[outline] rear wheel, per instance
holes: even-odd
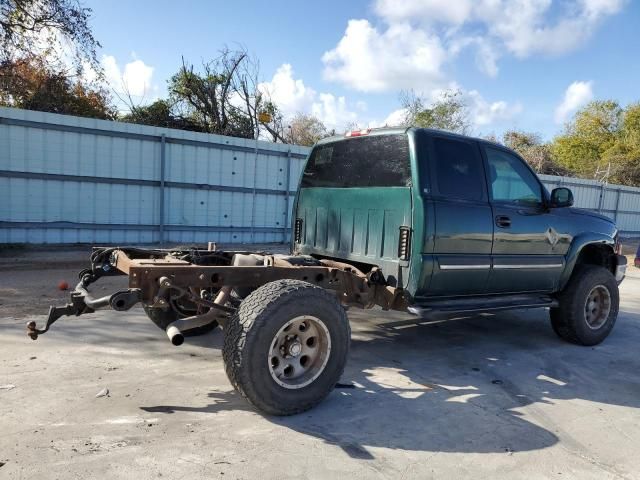
[[[616,321],[619,307],[619,297],[618,286],[613,275],[603,267],[591,265],[585,265],[577,267],[564,291],[557,297],[560,303],[559,307],[550,309],[551,324],[554,330],[561,338],[573,343],[589,346],[599,344],[609,335]]]
[[[324,399],[332,390],[342,374],[347,358],[350,339],[350,329],[346,313],[334,295],[309,283],[295,280],[281,280],[266,284],[253,292],[242,302],[238,310],[225,327],[223,355],[227,375],[234,387],[256,407],[265,413],[277,415],[291,415],[310,409]]]

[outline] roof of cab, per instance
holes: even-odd
[[[363,135],[351,136],[346,136],[346,133],[341,135],[335,135],[328,137],[322,139],[318,141],[316,145],[320,145],[334,142],[343,140],[347,140],[355,138],[360,138],[363,136],[372,136],[390,134],[402,134],[407,132],[409,128],[407,127],[383,127],[381,128],[375,128],[369,129],[368,133]]]
[[[469,140],[473,140],[494,145],[501,145],[490,140],[451,132],[443,130],[410,126],[411,127],[385,127],[368,129],[368,133],[360,135],[348,136],[346,134],[330,136],[320,140],[316,145],[320,145],[328,143],[356,138],[360,138],[363,136],[372,136],[392,134],[401,134],[413,131],[422,130],[434,134]]]

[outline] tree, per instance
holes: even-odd
[[[105,89],[90,83],[55,66],[50,66],[45,58],[41,56],[32,56],[15,60],[7,59],[0,62],[0,105],[26,109],[104,119],[115,119],[116,113],[109,95]]]
[[[429,104],[426,99],[417,95],[413,90],[400,92],[400,102],[406,113],[404,125],[444,130],[456,133],[465,134],[469,132],[471,123],[469,109],[463,98],[462,92],[458,90],[449,90],[444,92],[439,99]]]
[[[313,145],[321,139],[331,135],[334,133],[327,130],[326,126],[315,116],[301,113],[299,113],[291,120],[286,137],[287,143],[309,146]]]
[[[204,132],[202,125],[196,123],[187,118],[185,118],[175,115],[173,105],[167,100],[160,99],[146,106],[130,106],[130,112],[119,119],[125,122],[141,124],[161,127]]]
[[[89,25],[91,9],[82,7],[79,0],[0,0],[0,49],[1,61],[23,57],[28,58],[44,53],[53,54],[56,47],[61,47],[61,39],[65,40],[64,45],[70,48],[70,53],[79,72],[84,61],[89,63],[96,71],[100,71],[95,50],[101,45],[94,37]]]
[[[538,134],[514,130],[509,130],[503,136],[503,141],[504,145],[518,152],[536,172],[540,174],[561,175],[565,175],[569,173],[567,169],[557,163],[554,158],[551,149],[549,145],[542,142],[541,138]]]
[[[612,182],[628,185],[636,186],[640,185],[640,104],[637,103],[627,106],[621,114],[619,127],[615,144],[603,153],[603,162],[611,166],[610,177]]]
[[[258,88],[258,65],[245,50],[234,51],[224,48],[216,59],[203,64],[200,72],[196,71],[193,65],[183,64],[179,71],[169,81],[170,98],[177,115],[198,125],[206,132],[245,138],[255,138],[261,124],[278,140],[279,134],[267,123],[258,121],[263,110],[275,109],[266,100]]]
[[[592,101],[577,112],[567,125],[564,133],[556,137],[551,146],[552,153],[560,164],[579,175],[605,181],[609,180],[612,169],[612,161],[619,163],[619,155],[625,150],[620,143],[621,137],[621,127],[623,123],[623,110],[617,102],[610,100]]]

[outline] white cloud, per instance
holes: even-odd
[[[442,22],[455,25],[461,24],[467,20],[472,12],[473,0],[405,0],[401,1],[393,0],[377,0],[374,9],[380,16],[390,22],[405,21],[409,19],[418,19],[425,23],[429,23]]]
[[[406,118],[407,114],[407,109],[401,108],[391,112],[387,117],[381,124],[380,126],[398,126],[402,125]]]
[[[349,124],[358,122],[359,117],[358,112],[364,112],[368,109],[366,103],[360,100],[353,105],[353,110],[345,96],[336,96],[330,93],[319,93],[314,89],[306,85],[302,79],[296,79],[294,70],[290,64],[282,64],[269,82],[260,83],[258,88],[272,100],[281,110],[286,118],[290,118],[299,113],[312,114],[322,121],[327,127],[340,129]]]
[[[522,112],[522,105],[518,103],[513,104],[503,101],[488,101],[476,90],[466,91],[461,88],[457,84],[453,83],[449,85],[447,90],[441,89],[432,91],[424,96],[427,107],[431,104],[442,99],[443,94],[447,91],[454,90],[458,91],[461,95],[460,100],[466,105],[469,117],[470,125],[473,133],[477,133],[488,127],[494,127],[498,124],[509,121],[513,119]],[[382,122],[373,122],[373,127],[394,126],[401,126],[406,119],[407,109],[401,108],[391,112]]]
[[[468,106],[470,113],[472,125],[477,129],[489,126],[512,119],[522,111],[522,107],[519,103],[511,104],[502,100],[491,102],[487,101],[477,90],[472,90],[467,92],[463,92],[463,96]]]
[[[395,89],[412,88],[419,84],[424,89],[434,88],[443,82],[441,68],[446,58],[446,53],[437,36],[429,34],[423,30],[416,29],[405,23],[393,24],[381,32],[366,20],[350,20],[344,35],[335,48],[325,53],[322,58],[325,66],[324,73],[325,78],[332,81],[337,81],[363,92],[371,92]]]
[[[290,64],[282,64],[276,71],[270,82],[260,83],[258,88],[274,102],[283,112],[287,116],[292,116],[299,112],[307,111],[318,93],[314,90],[306,86],[302,79],[295,79],[293,69]]]
[[[114,56],[107,55],[102,58],[102,63],[104,70],[106,81],[115,92],[119,95],[125,95],[130,94],[137,101],[148,100],[157,95],[157,87],[152,86],[152,81],[154,68],[146,64],[141,60],[134,57],[132,61],[125,64],[124,69],[121,69]]]
[[[592,82],[578,81],[574,81],[566,90],[562,102],[556,107],[555,114],[555,121],[558,125],[564,123],[573,112],[593,99]]]
[[[337,97],[329,93],[321,93],[318,98],[318,101],[314,102],[311,107],[311,113],[322,121],[327,127],[340,129],[354,123],[358,123],[358,114],[348,108],[346,98],[343,96]]]
[[[577,0],[562,3],[549,0],[523,0],[516,2],[504,0],[482,0],[478,4],[475,12],[477,19],[484,23],[488,34],[503,45],[507,51],[519,58],[525,58],[534,54],[559,55],[575,50],[587,41],[605,17],[619,12],[626,2],[622,0]]]
[[[464,36],[459,38],[452,38],[449,43],[448,48],[449,55],[453,58],[466,48],[472,47],[476,47],[476,53],[475,60],[477,68],[486,75],[493,78],[497,76],[498,70],[497,61],[500,55],[495,45],[484,37],[478,36]]]
[[[604,19],[619,12],[629,0],[402,0],[375,0],[374,10],[383,22],[380,26],[374,26],[367,20],[349,20],[345,33],[336,46],[323,55],[325,78],[364,92],[396,90],[406,88],[416,88],[424,91],[437,87],[446,81],[445,69],[463,48],[475,48],[476,62],[479,69],[490,77],[498,75],[498,59],[507,54],[523,59],[535,55],[557,56],[570,52],[584,45]]]

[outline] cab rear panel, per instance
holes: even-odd
[[[376,134],[328,142],[318,145],[311,154],[301,180],[296,203],[294,231],[298,231],[293,247],[296,253],[339,259],[362,264],[379,266],[392,286],[407,286],[407,262],[401,260],[400,250],[401,226],[410,231],[412,224],[412,182],[408,136],[403,132],[382,135]]]

